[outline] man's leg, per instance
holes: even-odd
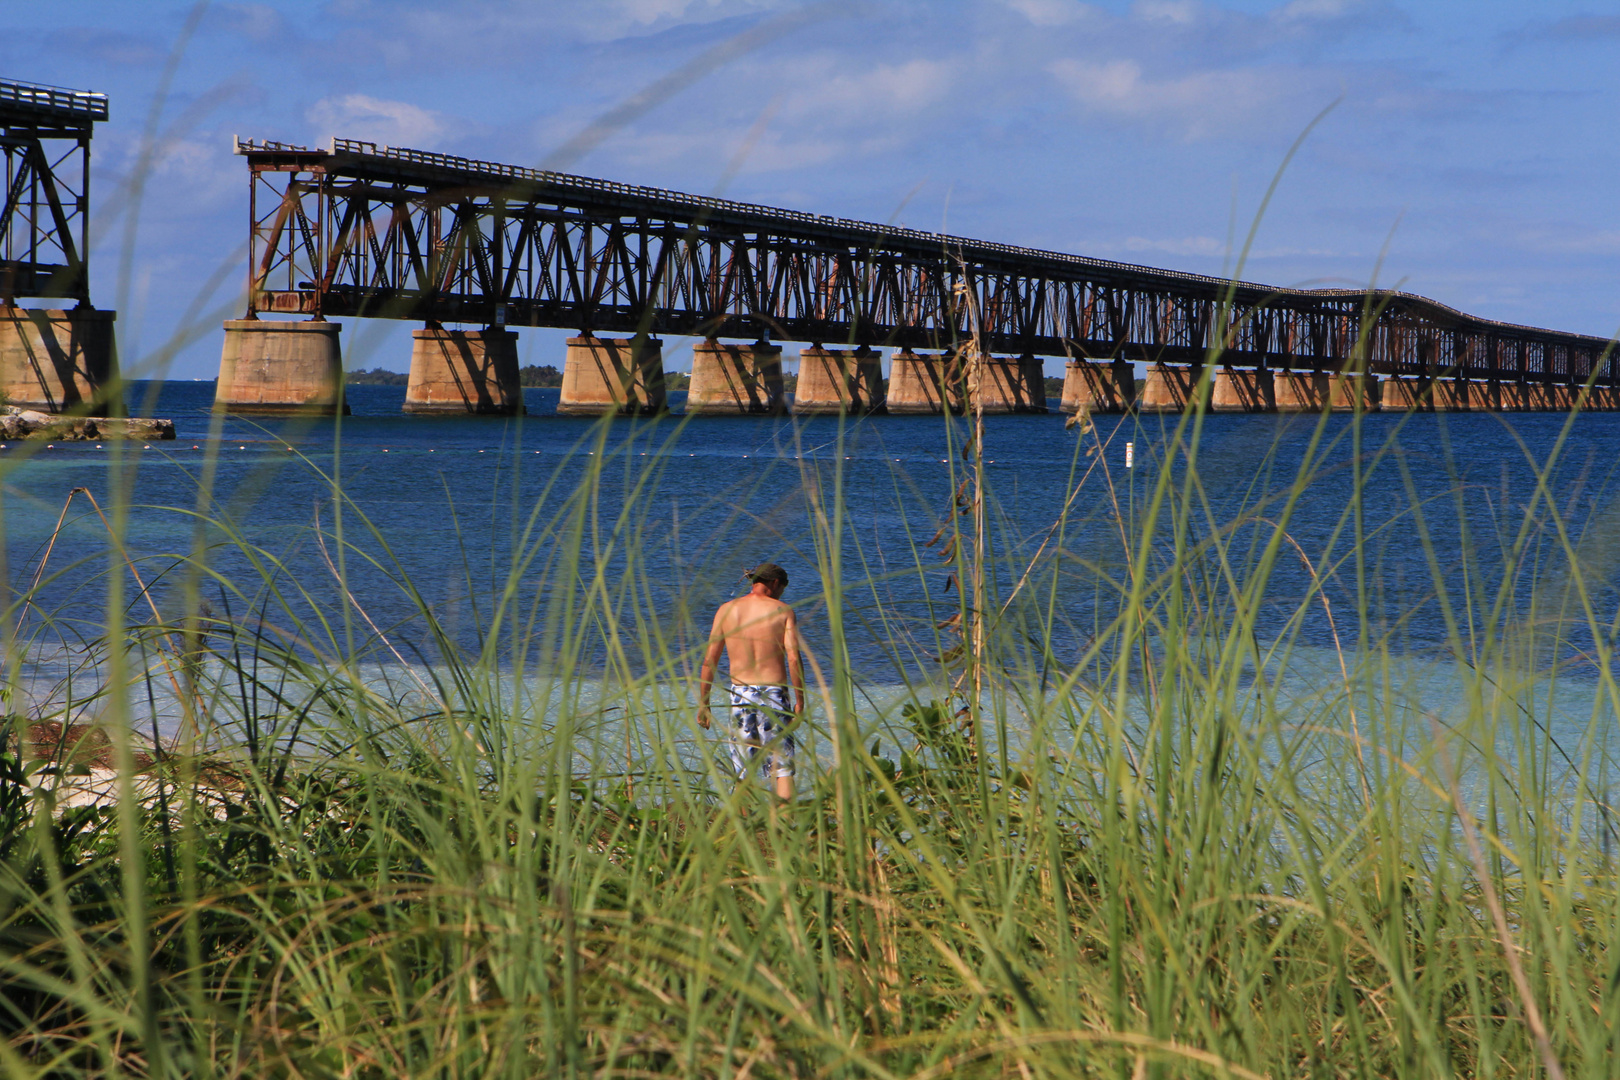
[[[790,801],[794,798],[795,744],[790,725],[795,717],[785,688],[777,688],[770,704],[772,708],[770,715],[772,748],[771,761],[775,778],[775,790],[778,798],[784,801]]]

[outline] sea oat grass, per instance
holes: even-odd
[[[1129,477],[1109,473],[1105,431],[1081,426],[1068,498],[1033,538],[997,509],[992,472],[976,469],[983,496],[932,506],[895,473],[916,541],[906,553],[870,551],[844,487],[840,455],[802,465],[801,483],[823,595],[809,599],[826,631],[810,660],[814,710],[796,803],[780,806],[732,777],[724,748],[697,729],[690,687],[703,615],[682,594],[728,575],[724,554],[694,552],[684,582],[645,574],[642,553],[667,540],[656,470],[603,425],[512,530],[511,565],[474,569],[479,541],[461,520],[477,633],[450,630],[339,480],[303,537],[268,549],[204,494],[192,551],[135,556],[110,538],[90,586],[108,607],[95,635],[41,599],[90,564],[49,565],[11,601],[13,683],[63,640],[85,641],[76,675],[11,725],[0,792],[0,1031],[7,1075],[320,1076],[1523,1076],[1548,1071],[1531,1015],[1567,1076],[1614,1076],[1616,901],[1605,782],[1615,693],[1596,548],[1552,501],[1548,483],[1458,550],[1432,540],[1433,499],[1363,507],[1371,476],[1401,474],[1400,430],[1377,448],[1323,419],[1298,462],[1266,461],[1237,511],[1216,511],[1199,470],[1202,417],[1155,436],[1159,459]],[[96,724],[119,798],[64,810],[75,775],[19,741],[46,722]],[[1356,474],[1336,530],[1309,547],[1290,533],[1293,515],[1348,462]],[[1430,585],[1387,580],[1378,534],[1399,530],[1432,550]],[[380,627],[348,578],[362,564],[412,601],[411,619]],[[1450,622],[1445,656],[1414,658],[1400,611],[1420,603]],[[1553,738],[1553,691],[1573,679],[1594,704],[1584,738]],[[850,659],[854,625],[889,645],[887,678]],[[948,573],[958,587],[920,607],[912,588]],[[1439,670],[1454,690],[1446,708],[1426,700]],[[114,487],[120,521],[165,511],[131,505]],[[912,687],[884,700],[876,682]]]

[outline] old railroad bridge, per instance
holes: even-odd
[[[321,412],[343,407],[339,317],[415,320],[407,412],[512,414],[521,410],[515,326],[569,328],[560,411],[579,415],[656,412],[664,408],[662,334],[697,337],[687,411],[723,414],[783,411],[781,342],[801,343],[794,412],[937,412],[964,407],[963,345],[977,337],[985,353],[978,394],[987,412],[1045,411],[1041,358],[1067,358],[1063,408],[1182,410],[1202,391],[1211,410],[1620,408],[1620,380],[1608,340],[1483,320],[1409,293],[1282,289],[335,138],[327,149],[236,140],[249,171],[249,283],[246,317],[226,322],[216,407],[239,412]],[[0,296],[11,313],[0,352],[9,397],[58,409],[89,401],[113,369],[111,314],[90,309],[84,241],[90,124],[106,117],[105,97],[0,83],[9,194],[0,230]],[[75,298],[76,309],[43,313],[15,307],[19,296]],[[53,158],[42,149],[47,138],[68,139],[70,150]],[[1133,361],[1148,365],[1138,396]]]

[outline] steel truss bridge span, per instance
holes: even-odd
[[[108,118],[108,98],[102,94],[0,79],[0,156],[4,162],[4,202],[0,212],[0,303],[11,304],[18,297],[65,298],[88,304],[87,254],[89,206],[90,146],[94,125]]]
[[[1349,371],[1516,381],[1620,383],[1607,340],[1475,318],[1422,297],[1393,291],[1287,289],[829,217],[345,139],[322,149],[237,139],[235,149],[250,166],[250,317],[271,312],[565,328],[594,333],[649,333],[946,349],[967,338],[976,322],[987,349],[1024,355],[1202,364],[1219,347],[1220,362],[1234,367]]]

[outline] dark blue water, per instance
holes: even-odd
[[[179,438],[117,452],[108,444],[13,445],[2,452],[5,576],[15,593],[31,583],[70,489],[83,486],[110,509],[119,460],[128,462],[126,539],[159,606],[174,604],[175,559],[202,536],[221,581],[205,583],[216,609],[274,611],[331,619],[331,647],[338,647],[341,599],[326,558],[338,558],[336,511],[341,508],[348,587],[374,625],[432,653],[409,591],[417,591],[463,648],[476,648],[503,591],[524,620],[560,589],[589,589],[590,571],[562,582],[555,558],[577,544],[604,567],[610,605],[651,611],[669,649],[691,649],[701,642],[713,604],[739,590],[743,569],[768,558],[788,568],[812,646],[827,644],[816,622],[830,584],[844,587],[855,667],[879,677],[922,664],[941,647],[934,625],[956,606],[946,568],[917,551],[952,513],[951,444],[959,448],[965,424],[940,418],[739,418],[598,423],[555,416],[556,390],[528,391],[529,416],[518,420],[403,416],[404,387],[350,386],[353,415],[341,420],[266,421],[212,416],[212,382],[132,386],[131,412],[173,418]],[[1358,579],[1346,514],[1357,477],[1350,419],[1276,416],[1209,416],[1202,425],[1194,484],[1170,435],[1179,418],[1105,418],[1084,438],[1054,414],[986,418],[997,590],[1005,597],[1039,551],[1039,588],[1024,591],[1006,626],[1016,637],[1038,616],[1054,620],[1050,643],[1061,657],[1078,650],[1112,609],[1109,582],[1124,573],[1128,535],[1151,507],[1158,462],[1170,457],[1190,511],[1182,527],[1195,540],[1229,534],[1232,566],[1208,559],[1206,592],[1228,572],[1241,578],[1285,511],[1284,502],[1316,440],[1316,469],[1287,522],[1288,541],[1270,581],[1260,636],[1287,634],[1316,572],[1353,632],[1359,589],[1373,620],[1411,650],[1444,650],[1451,639],[1445,612],[1493,595],[1566,417],[1549,414],[1366,417],[1362,427],[1362,576]],[[1620,537],[1614,466],[1620,454],[1620,414],[1581,416],[1546,482],[1603,620],[1614,620]],[[38,607],[93,628],[110,557],[106,530],[81,498],[52,550]],[[1523,605],[1569,576],[1554,518],[1543,506],[1529,532],[1532,564],[1512,586],[1513,604]],[[841,583],[821,579],[830,549],[814,510],[842,485]],[[548,529],[573,501],[587,508],[584,539]],[[1306,643],[1326,644],[1334,632],[1313,605],[1300,623]],[[1151,550],[1164,551],[1175,523],[1166,519]],[[592,458],[608,465],[584,490]],[[1124,469],[1126,441],[1133,442],[1136,468]],[[1044,616],[1021,605],[1037,593]],[[334,505],[334,477],[349,503]]]

